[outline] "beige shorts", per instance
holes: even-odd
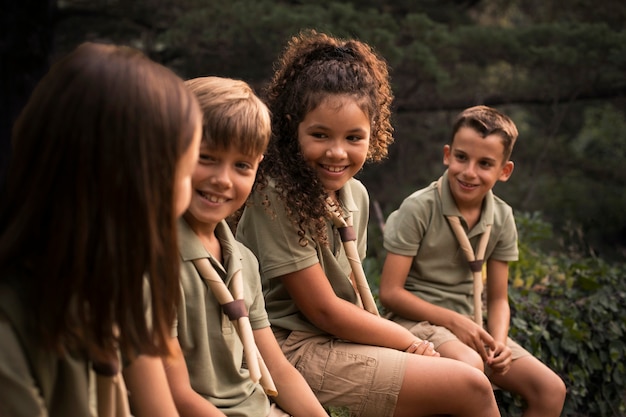
[[[409,330],[413,334],[418,338],[432,342],[436,350],[441,344],[446,342],[459,339],[450,330],[445,327],[434,325],[426,321],[420,322],[416,322],[396,316],[392,316],[391,319]],[[529,352],[510,338],[507,338],[507,346],[512,350],[512,360],[514,361],[526,356],[532,356]]]
[[[351,416],[370,417],[389,417],[393,415],[406,369],[406,353],[392,349],[353,343],[305,332],[294,331],[281,333],[276,335],[284,353],[288,359],[304,377],[323,406],[345,408],[349,409]]]

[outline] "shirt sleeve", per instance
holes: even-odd
[[[15,332],[6,318],[0,314],[0,340],[2,340],[2,347],[0,351],[0,393],[0,416],[28,417],[48,416],[48,412],[36,382],[31,374],[28,363]]]
[[[507,262],[517,261],[519,257],[518,240],[518,234],[512,209],[506,205],[506,210],[503,211],[499,236],[498,234],[495,247],[488,257],[491,259]]]
[[[429,216],[415,194],[406,198],[397,210],[391,213],[385,225],[384,238],[384,248],[388,251],[400,255],[413,257],[417,255],[423,237],[428,227]]]
[[[307,268],[319,262],[315,243],[308,232],[304,237],[306,245],[301,244],[297,228],[292,222],[285,209],[284,204],[278,197],[273,188],[268,187],[262,192],[254,192],[252,199],[253,204],[247,206],[238,225],[237,234],[237,239],[252,251],[259,261],[261,272],[264,278],[270,279]],[[268,197],[269,207],[264,204],[265,195]]]

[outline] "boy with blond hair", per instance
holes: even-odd
[[[186,86],[197,96],[203,115],[203,130],[198,162],[192,177],[192,193],[191,204],[179,223],[179,243],[182,260],[181,279],[183,299],[178,311],[177,336],[170,343],[171,356],[164,363],[175,403],[181,416],[287,416],[328,416],[303,378],[284,356],[272,332],[265,308],[257,259],[244,245],[236,241],[225,219],[240,209],[249,196],[258,167],[268,143],[271,129],[268,109],[245,82],[221,77],[203,77],[187,81]],[[271,405],[268,395],[274,397]]]

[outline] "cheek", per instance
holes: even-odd
[[[175,215],[178,217],[182,215],[188,207],[190,203],[191,197],[191,177],[189,176],[177,182],[177,186],[175,190],[175,202],[174,200]]]

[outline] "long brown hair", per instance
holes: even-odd
[[[38,85],[14,126],[13,149],[0,210],[0,280],[19,270],[24,275],[25,301],[35,320],[43,345],[62,352],[75,348],[86,348],[93,359],[106,359],[119,347],[126,354],[163,354],[180,296],[178,278],[179,265],[174,207],[174,181],[178,158],[186,151],[201,118],[197,101],[175,74],[132,48],[85,42],[54,66]],[[150,285],[152,318],[146,317],[143,299],[145,285]]]
[[[259,167],[259,179],[256,188],[262,189],[270,178],[274,179],[281,199],[285,202],[288,215],[299,228],[300,239],[303,243],[305,231],[310,230],[317,241],[323,244],[327,241],[325,219],[326,215],[325,192],[315,173],[305,162],[301,154],[297,134],[298,126],[309,112],[313,110],[330,95],[347,95],[355,98],[361,109],[371,120],[371,135],[367,161],[378,161],[386,157],[388,147],[393,141],[390,117],[390,108],[393,97],[390,85],[387,63],[368,45],[356,39],[344,40],[308,29],[291,39],[282,55],[276,63],[276,71],[266,91],[268,105],[272,115],[272,137],[264,160]]]

